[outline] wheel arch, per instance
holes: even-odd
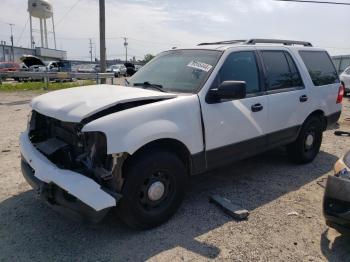
[[[127,167],[129,161],[133,158],[141,154],[144,154],[150,152],[154,150],[164,150],[173,153],[185,164],[187,171],[188,174],[191,174],[192,166],[192,156],[189,150],[185,144],[180,141],[176,139],[170,138],[161,138],[163,139],[158,139],[150,142],[142,146],[138,149],[132,154],[128,156],[128,158],[125,163],[125,167]]]
[[[319,117],[321,119],[322,123],[323,132],[324,131],[325,131],[327,127],[327,118],[323,110],[319,109],[316,110],[309,114],[307,118],[305,119],[304,123],[310,118],[316,116],[314,117]]]

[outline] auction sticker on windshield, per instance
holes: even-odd
[[[202,62],[195,61],[191,61],[187,66],[189,67],[198,69],[203,71],[208,72],[211,70],[212,67],[213,66]]]

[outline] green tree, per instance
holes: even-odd
[[[144,57],[144,62],[147,63],[155,57],[154,55],[150,54],[146,54]]]

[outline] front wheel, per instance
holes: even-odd
[[[305,121],[302,127],[298,136],[297,140],[287,146],[287,150],[288,154],[293,161],[297,163],[302,164],[308,163],[314,160],[318,153],[319,152],[322,141],[323,130],[321,118],[316,116],[312,116]]]
[[[127,163],[124,185],[122,189],[123,198],[120,201],[118,208],[121,219],[131,227],[139,229],[148,229],[159,225],[167,221],[176,211],[180,205],[184,196],[187,177],[187,173],[184,163],[175,155],[170,152],[159,150],[140,153],[133,158]]]

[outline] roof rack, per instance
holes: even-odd
[[[231,40],[215,42],[207,43],[202,43],[198,44],[198,46],[207,45],[219,45],[236,44],[240,43],[243,44],[247,44],[252,45],[262,43],[290,45],[300,45],[305,46],[312,47],[312,44],[309,42],[299,41],[289,40],[269,39],[251,39],[247,40]]]
[[[300,41],[288,40],[270,39],[249,39],[251,40],[247,40],[245,44],[250,44],[267,43],[275,44],[292,45],[299,45],[312,47],[312,45],[310,42]]]
[[[207,45],[219,45],[223,44],[224,45],[229,44],[244,43],[248,40],[227,40],[227,41],[211,42],[207,42],[198,44],[198,46]]]

